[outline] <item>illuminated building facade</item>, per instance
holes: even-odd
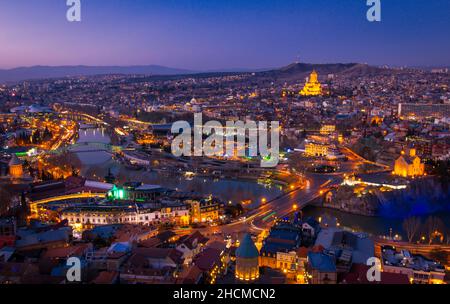
[[[317,96],[322,94],[322,90],[321,85],[318,80],[318,76],[317,71],[313,70],[303,88],[300,92],[300,95],[305,96]]]
[[[324,135],[330,134],[336,131],[336,126],[334,125],[323,125],[320,130],[320,133]]]
[[[296,251],[285,252],[279,251],[276,254],[276,258],[277,268],[283,270],[284,272],[291,271],[296,271],[297,267],[297,255]]]
[[[441,118],[450,117],[450,104],[425,104],[403,103],[399,103],[398,108],[398,116],[401,117],[408,117],[406,118],[412,117],[420,119],[425,118]]]
[[[267,267],[276,269],[277,267],[277,253],[264,250],[265,248],[263,247],[261,251],[261,254],[259,258],[260,263],[261,267]]]
[[[243,281],[251,281],[255,280],[259,278],[259,260],[258,262],[259,252],[250,236],[251,235],[247,233],[241,241],[239,246],[236,251],[236,264],[235,275],[236,279]]]
[[[329,150],[329,146],[324,144],[312,142],[310,142],[305,145],[305,154],[308,156],[327,156]]]
[[[220,207],[219,202],[211,198],[207,199],[199,200],[190,200],[186,203],[190,204],[191,212],[191,219],[192,223],[207,222],[211,222],[219,219],[219,211]]]
[[[96,226],[112,224],[131,224],[148,225],[162,223],[171,223],[181,225],[189,225],[189,210],[187,206],[183,204],[174,204],[169,205],[148,207],[149,206],[140,206],[137,204],[105,205],[97,206],[87,205],[74,207],[63,210],[61,217],[62,220],[67,220],[70,226],[77,230],[89,229]]]
[[[298,262],[297,250],[301,244],[302,236],[302,228],[288,221],[278,221],[271,229],[268,236],[264,240],[261,247],[259,260],[261,267],[269,267],[274,269],[278,269],[289,275],[292,275],[296,273],[298,268]]]
[[[10,159],[9,166],[9,173],[11,177],[15,178],[19,178],[23,176],[23,165],[22,163],[15,154],[12,154],[11,161]]]
[[[153,201],[159,198],[168,192],[168,190],[158,185],[149,185],[136,182],[129,182],[131,183],[126,183],[121,187],[115,186],[109,191],[107,196],[112,200],[120,200],[143,201]]]
[[[398,158],[396,159],[394,167],[394,174],[405,177],[411,177],[424,175],[424,165],[421,161],[420,157],[416,156],[416,150],[411,148],[408,155],[403,154]]]

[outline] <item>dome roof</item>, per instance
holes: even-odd
[[[237,248],[236,253],[236,257],[241,258],[257,258],[259,255],[258,250],[255,245],[252,239],[251,238],[250,234],[247,233],[243,238],[241,241],[240,246]]]
[[[18,157],[17,158],[16,154],[13,153],[11,158],[9,162],[9,166],[12,166],[21,165],[22,163]]]

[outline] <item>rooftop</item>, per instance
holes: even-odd
[[[417,254],[412,254],[406,250],[397,251],[393,248],[389,246],[383,246],[382,249],[382,263],[387,266],[393,266],[409,268],[422,271],[429,272],[431,271],[444,272],[445,268],[439,262],[431,260],[421,255]]]
[[[250,234],[247,233],[243,238],[240,243],[240,245],[236,251],[236,257],[241,258],[257,258],[259,255],[258,249],[256,247],[252,239],[251,238]]]
[[[308,261],[312,267],[313,268],[321,272],[336,272],[336,266],[334,261],[332,257],[323,253],[308,252]]]
[[[375,281],[371,282],[367,280],[367,273],[370,267],[364,264],[353,264],[349,272],[344,274],[339,278],[339,282],[346,284],[406,284],[410,284],[409,278],[406,274],[386,272],[381,272],[381,281]]]
[[[349,255],[348,260],[354,263],[366,263],[367,259],[374,256],[374,243],[366,234],[357,234],[337,228],[328,228],[321,230],[315,242],[315,246],[321,246],[327,250],[334,252],[336,256],[341,256],[346,259],[345,255]]]

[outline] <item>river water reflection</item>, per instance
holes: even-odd
[[[105,151],[101,151],[87,152],[86,151],[98,149],[95,147],[95,143],[109,144],[110,140],[109,136],[105,133],[105,129],[101,128],[89,128],[87,129],[79,129],[78,136],[77,145],[74,150],[83,152],[76,153],[81,162],[85,166],[98,165],[102,164],[111,160],[112,156],[111,154]]]
[[[116,176],[119,176],[128,181],[138,181],[151,184],[157,184],[165,187],[187,192],[193,191],[207,195],[211,194],[218,197],[226,202],[231,201],[234,203],[248,200],[253,203],[246,207],[256,207],[263,197],[269,200],[282,194],[281,188],[276,185],[263,185],[259,184],[255,181],[245,180],[230,180],[195,177],[188,179],[183,176],[170,176],[142,170],[138,171],[131,170],[124,167],[119,162],[112,159],[112,155],[106,152],[100,151],[95,152],[81,152],[77,154],[83,165],[81,173],[89,178],[96,178],[105,176],[110,168]],[[304,211],[304,216],[311,216],[315,218],[324,217],[336,218],[341,225],[357,231],[363,231],[377,236],[381,235],[388,236],[392,228],[392,236],[399,235],[405,239],[405,235],[402,227],[402,219],[398,219],[360,216],[334,210],[314,207],[307,207]],[[110,139],[103,129],[83,129],[79,131],[78,145],[89,142],[109,143]],[[438,216],[448,227],[450,222],[450,214],[439,214]],[[83,150],[88,149],[81,146],[77,149]],[[423,217],[421,222],[425,223],[426,217]]]
[[[393,237],[398,234],[403,240],[407,240],[405,232],[402,226],[403,219],[399,218],[368,217],[364,216],[356,215],[331,209],[309,206],[304,209],[303,212],[304,217],[310,216],[316,219],[322,218],[323,219],[336,219],[339,224],[343,227],[345,227],[355,231],[363,231],[375,236],[389,236]],[[442,220],[443,224],[447,227],[442,227],[448,230],[450,221],[450,214],[445,212],[446,213],[432,214]],[[422,228],[417,237],[422,235],[426,235],[426,227],[425,223],[428,216],[421,216]]]
[[[168,176],[154,172],[150,172],[143,170],[136,171],[128,169],[123,166],[117,161],[113,160],[111,154],[103,151],[97,151],[93,152],[82,152],[76,153],[83,165],[81,174],[89,178],[93,178],[105,176],[110,168],[116,176],[129,181],[137,181],[152,184],[157,184],[169,188],[187,192],[193,191],[204,194],[216,196],[226,202],[230,201],[235,202],[250,201],[254,204],[247,206],[249,207],[254,206],[264,198],[271,199],[282,194],[282,190],[280,186],[276,185],[265,185],[259,184],[255,181],[241,180],[230,180],[195,177],[188,179],[183,176]],[[93,145],[83,145],[87,143],[110,143],[110,139],[103,129],[95,128],[97,129],[80,129],[76,147],[73,148],[79,151],[86,151],[96,149]]]

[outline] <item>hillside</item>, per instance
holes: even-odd
[[[87,76],[112,74],[137,75],[160,76],[166,78],[200,77],[198,78],[225,75],[231,75],[241,73],[250,73],[251,70],[239,69],[232,71],[225,70],[210,72],[203,72],[186,70],[155,65],[147,65],[145,66],[42,66],[24,67],[5,70],[0,70],[0,83],[12,83],[27,80],[50,78],[57,78],[77,76]],[[292,64],[276,69],[253,71],[258,80],[279,82],[292,81],[303,81],[311,72],[314,68],[318,73],[320,78],[326,77],[329,74],[333,74],[344,75],[348,77],[371,76],[386,74],[391,74],[397,70],[375,67],[364,64],[354,63],[313,64],[307,63],[292,63]]]
[[[41,66],[23,67],[5,70],[0,70],[0,83],[15,82],[26,80],[49,78],[57,78],[75,76],[87,76],[113,74],[131,74],[154,75],[174,75],[195,73],[192,71],[155,65],[146,65],[144,66]]]
[[[345,75],[349,77],[356,77],[364,75],[372,76],[387,73],[392,73],[392,70],[371,66],[365,64],[353,63],[341,64],[343,63],[329,64],[321,64],[299,63],[293,63],[289,65],[278,69],[257,73],[259,77],[270,79],[277,82],[284,81],[289,81],[302,80],[309,76],[312,70],[316,70],[320,76],[331,74],[336,74]]]

